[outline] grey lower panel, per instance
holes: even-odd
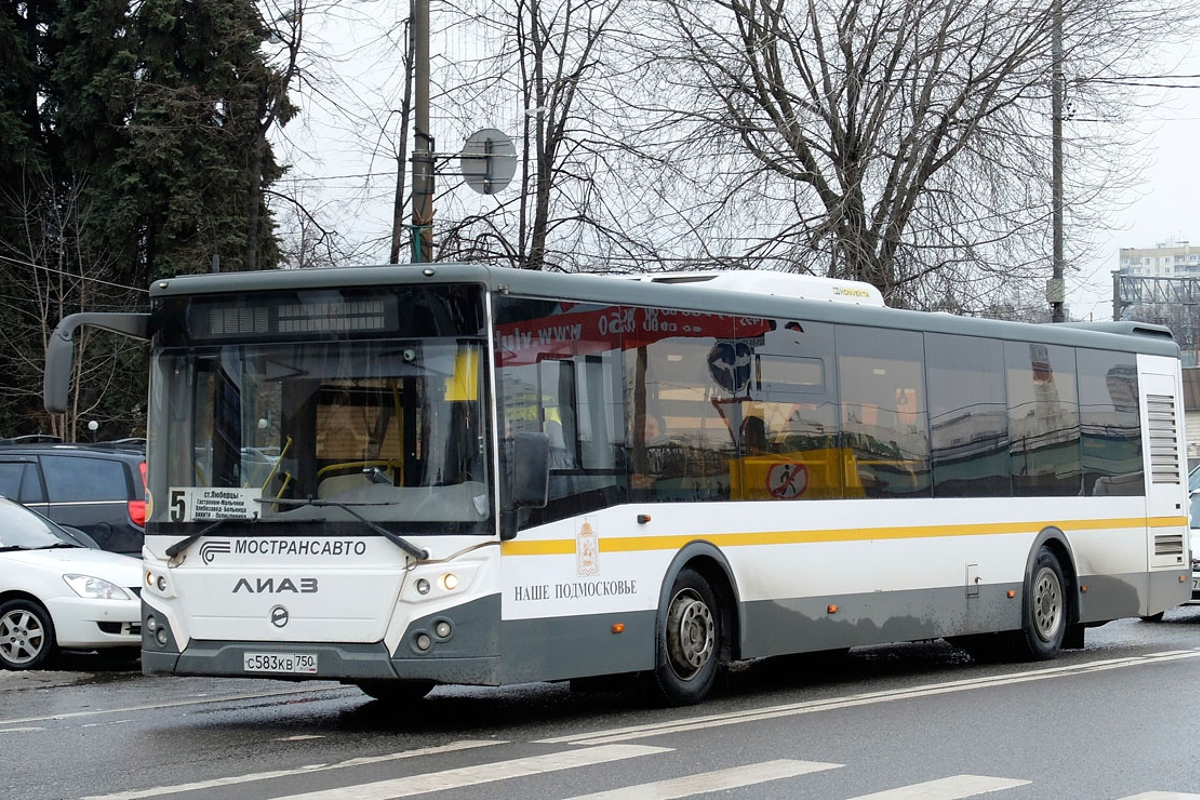
[[[194,641],[181,653],[175,654],[142,649],[142,665],[144,674],[168,674],[275,678],[292,680],[315,679],[373,679],[397,677],[388,654],[382,644],[338,644],[305,642],[271,643],[231,641]],[[243,658],[244,653],[295,653],[317,655],[318,673],[312,674],[261,672],[245,672]]]
[[[529,620],[510,620],[503,623],[504,661],[501,682],[512,683],[626,673],[653,669],[654,663],[655,611],[643,611]],[[623,625],[621,632],[615,634],[613,625]]]
[[[1080,577],[1077,595],[1079,602],[1079,621],[1085,623],[1106,622],[1115,619],[1139,615],[1147,598],[1148,580],[1145,574],[1124,575],[1089,575]],[[1177,580],[1173,573],[1169,578]]]
[[[1159,610],[1164,610],[1188,602],[1192,599],[1190,567],[1182,568],[1178,570],[1151,574],[1149,584],[1150,609],[1151,613],[1155,613]]]
[[[1020,627],[1024,584],[981,585],[976,596],[968,597],[965,586],[863,594],[748,602],[744,604],[741,657],[745,658],[957,636],[1016,629]],[[1178,586],[1178,573],[1154,573],[1148,582],[1145,574],[1118,576],[1084,576],[1067,588],[1077,600],[1078,622],[1093,623],[1140,615],[1148,600],[1152,613],[1181,603],[1188,592]]]
[[[741,657],[746,658],[844,648],[864,645],[940,638],[946,636],[1019,628],[1021,605],[1019,586],[1015,599],[1006,598],[1007,586],[980,586],[978,596],[969,598],[963,586],[945,588],[751,602],[745,604]]]

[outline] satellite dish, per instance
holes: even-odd
[[[507,135],[496,129],[486,128],[471,135],[466,141],[459,156],[461,173],[467,184],[475,191],[485,195],[495,194],[507,187],[515,173],[516,163],[516,152],[512,141]]]

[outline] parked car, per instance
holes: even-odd
[[[21,670],[44,666],[60,649],[85,650],[140,647],[140,597],[141,565],[138,559],[82,546],[57,524],[9,499],[0,498],[0,669]]]
[[[0,494],[23,504],[62,525],[78,529],[105,550],[139,556],[143,542],[146,505],[145,456],[144,441],[134,440],[126,444],[78,445],[39,442],[0,445]]]

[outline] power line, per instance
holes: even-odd
[[[148,294],[148,289],[131,286],[88,276],[77,274],[35,263],[0,255],[0,261],[5,261],[15,265],[27,267],[78,280],[87,281],[120,289]]]

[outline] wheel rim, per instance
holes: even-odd
[[[1048,567],[1044,567],[1036,574],[1033,590],[1033,623],[1038,636],[1043,642],[1051,642],[1056,638],[1063,621],[1062,590],[1061,582],[1056,572]]]
[[[698,593],[691,589],[685,589],[673,598],[667,620],[667,647],[669,662],[674,673],[682,680],[689,680],[695,677],[711,659],[715,646],[715,623],[711,610]]]
[[[45,629],[37,616],[26,610],[14,610],[0,618],[0,654],[11,664],[22,665],[33,661],[41,652],[45,644]]]

